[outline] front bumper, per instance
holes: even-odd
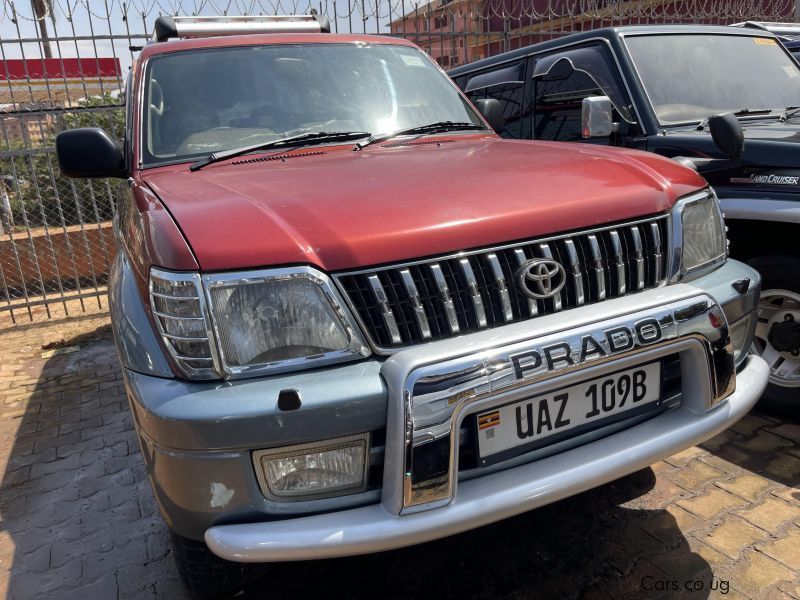
[[[767,364],[761,359],[752,355],[737,376],[737,390],[716,408],[701,416],[686,406],[614,435],[545,459],[461,483],[453,502],[443,508],[399,516],[390,514],[382,504],[271,523],[256,523],[212,527],[205,533],[205,541],[216,555],[232,561],[259,562],[319,559],[377,552],[429,541],[479,527],[548,504],[614,480],[714,436],[747,413],[763,392],[768,374]]]
[[[155,377],[125,369],[126,382],[145,461],[160,510],[171,529],[182,536],[205,540],[218,555],[238,561],[292,560],[354,554],[407,545],[475,527],[578,492],[633,471],[714,435],[744,415],[760,394],[768,376],[759,359],[749,359],[738,375],[737,390],[729,396],[732,371],[727,328],[753,312],[758,296],[758,273],[734,260],[692,283],[669,286],[454,339],[431,343],[395,354],[386,362],[371,360],[300,373],[229,382],[186,382]],[[713,338],[682,336],[679,331],[664,344],[618,356],[606,366],[593,364],[525,384],[524,390],[537,393],[569,379],[595,377],[589,372],[622,367],[644,359],[646,352],[679,352],[684,357],[681,406],[622,430],[620,426],[595,432],[592,437],[558,448],[565,451],[532,462],[532,454],[498,466],[497,472],[451,474],[448,485],[432,506],[408,502],[405,459],[402,390],[408,374],[464,356],[489,356],[487,350],[560,336],[641,314],[655,314],[666,305],[700,299],[722,319]],[[384,472],[383,488],[331,499],[296,502],[271,502],[261,492],[253,468],[252,451],[385,429],[387,434],[385,454],[374,457]],[[284,412],[277,407],[278,393],[284,389],[299,389],[304,402],[299,410]],[[722,386],[727,399],[709,411],[715,388]],[[748,278],[753,282],[745,292],[735,290],[730,283]],[[716,352],[722,360],[718,375],[709,361]],[[415,414],[417,430],[425,429],[425,415]],[[458,419],[446,432],[457,440]],[[473,399],[494,402],[492,393]],[[491,386],[505,376],[499,371]]]

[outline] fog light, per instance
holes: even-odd
[[[256,451],[252,455],[257,476],[263,494],[269,499],[276,501],[296,501],[339,496],[364,491],[367,482],[369,434],[365,433],[318,442]]]
[[[737,366],[745,359],[751,345],[753,333],[751,326],[752,321],[751,314],[735,322],[730,328],[730,333],[734,350],[734,359]]]

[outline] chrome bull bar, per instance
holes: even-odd
[[[385,362],[382,372],[389,389],[386,453],[382,502],[390,514],[405,514],[447,505],[455,498],[458,476],[459,431],[464,417],[476,412],[532,396],[569,381],[591,378],[678,352],[686,352],[689,359],[682,377],[694,380],[692,401],[699,411],[706,411],[735,391],[734,353],[725,313],[713,298],[683,284],[642,293],[635,303],[630,299],[612,301],[494,330],[399,352]]]

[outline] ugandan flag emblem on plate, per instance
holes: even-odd
[[[479,430],[484,430],[499,425],[500,421],[500,411],[498,410],[490,413],[483,414],[478,417],[478,424]]]

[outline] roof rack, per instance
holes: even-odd
[[[153,32],[153,41],[160,42],[175,38],[202,38],[206,37],[269,33],[330,33],[330,25],[328,19],[314,14],[308,15],[262,16],[161,16],[156,19]]]
[[[800,36],[800,23],[765,22],[749,21],[734,24],[731,26],[763,30],[779,36]]]

